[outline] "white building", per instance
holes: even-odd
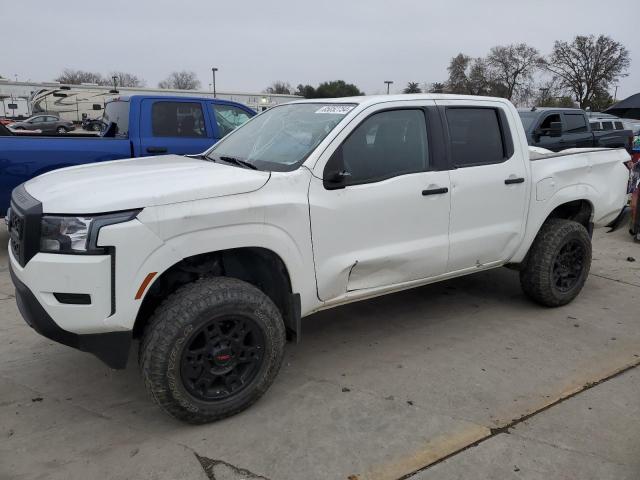
[[[0,102],[11,106],[19,104],[24,105],[24,100],[28,101],[29,111],[25,112],[24,106],[15,112],[10,109],[3,111],[0,106],[0,116],[14,117],[46,112],[56,114],[69,121],[81,121],[84,113],[90,118],[101,117],[105,99],[114,95],[113,87],[101,86],[95,84],[65,85],[58,82],[17,82],[6,79],[0,79]],[[215,96],[220,99],[229,100],[244,104],[257,111],[261,111],[281,103],[301,98],[294,95],[288,95],[218,91]],[[145,94],[150,95],[192,96],[214,98],[213,92],[200,90],[180,90],[148,88],[118,87],[117,92],[123,95]],[[23,99],[20,103],[17,99]]]

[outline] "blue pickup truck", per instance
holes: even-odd
[[[101,161],[166,154],[194,154],[201,153],[229,132],[255,115],[254,111],[242,104],[217,99],[188,97],[135,95],[114,97],[105,103],[103,120],[104,128],[100,134],[78,135],[74,134],[50,136],[24,134],[12,135],[6,128],[0,134],[0,213],[7,210],[13,188],[29,179],[46,172],[65,167]]]

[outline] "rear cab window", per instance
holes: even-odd
[[[512,154],[514,149],[510,133],[505,130],[508,126],[506,118],[499,108],[485,107],[448,107],[446,111],[446,117],[449,134],[449,142],[453,166],[459,168],[500,163],[504,162]]]
[[[564,113],[565,125],[565,129],[566,133],[582,133],[588,131],[587,123],[586,119],[584,115],[580,113]]]
[[[154,137],[172,137],[195,138],[202,138],[207,136],[202,105],[198,102],[157,101],[153,103],[151,119],[152,121],[152,133]]]

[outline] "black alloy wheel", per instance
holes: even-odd
[[[252,319],[240,316],[229,316],[213,320],[196,330],[187,341],[181,358],[181,374],[183,383],[187,391],[196,398],[203,401],[217,401],[226,399],[240,392],[254,379],[260,368],[265,347],[265,340],[262,331]]]
[[[586,257],[586,252],[582,243],[574,239],[563,245],[555,258],[553,266],[553,282],[556,289],[563,293],[570,291],[578,282],[582,274]]]

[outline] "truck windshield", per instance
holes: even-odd
[[[537,117],[537,116],[536,112],[532,112],[528,111],[527,112],[519,111],[519,114],[524,127],[525,131],[528,131]]]
[[[107,128],[111,123],[115,123],[116,125],[115,137],[128,137],[130,102],[118,100],[106,103],[102,120]]]
[[[276,171],[290,171],[296,169],[314,149],[356,105],[352,104],[322,103],[299,103],[273,107],[250,120],[244,125],[233,131],[206,153],[206,157],[215,160],[229,158],[252,164],[255,168]]]

